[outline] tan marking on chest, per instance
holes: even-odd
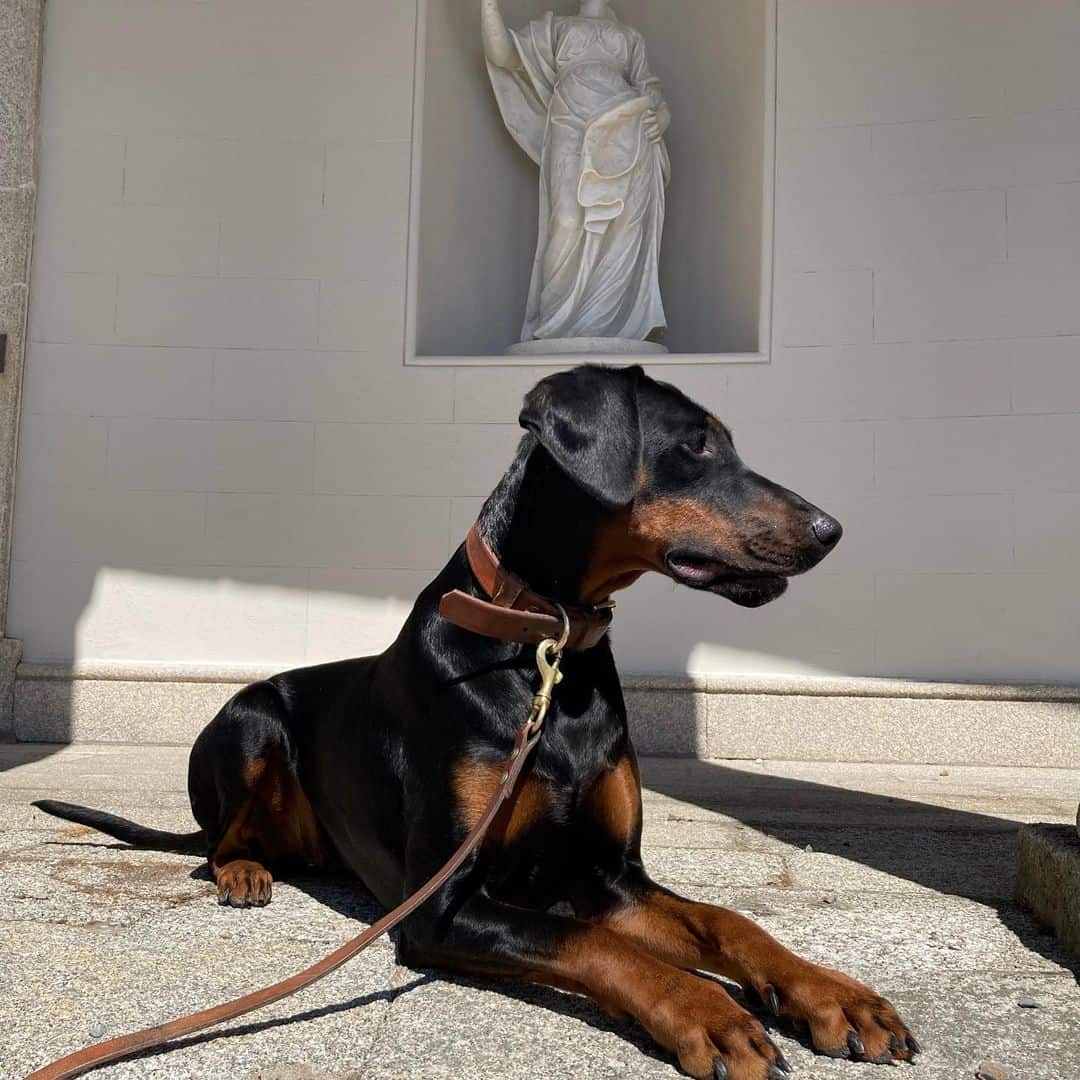
[[[585,797],[585,810],[612,836],[622,841],[631,840],[640,829],[642,815],[640,781],[637,764],[633,756],[627,754],[613,768],[601,775]]]
[[[484,846],[505,847],[520,839],[545,817],[551,809],[551,797],[546,785],[531,775],[519,780],[514,792],[498,813],[485,837]],[[503,765],[462,759],[453,768],[453,786],[459,818],[466,830],[471,830],[482,817],[497,789],[504,770]]]

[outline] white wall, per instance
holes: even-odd
[[[401,337],[413,46],[412,5],[393,0],[50,0],[45,57],[42,166],[9,633],[25,639],[27,659],[291,664],[375,648],[390,637],[410,599],[457,542],[514,447],[516,403],[536,372],[401,368]],[[662,370],[731,422],[746,460],[837,513],[848,529],[839,551],[777,604],[752,613],[651,580],[621,602],[615,642],[626,669],[641,671],[823,671],[947,678],[1077,680],[1080,643],[1076,554],[1080,510],[1080,7],[1069,0],[781,0],[775,347],[772,365]]]

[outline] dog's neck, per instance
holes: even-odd
[[[609,514],[566,476],[531,434],[523,437],[514,461],[485,504],[479,516],[480,533],[504,565],[537,592],[564,603],[577,604],[596,600],[582,597],[583,585],[598,529]]]

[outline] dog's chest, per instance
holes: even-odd
[[[524,776],[487,834],[481,853],[487,889],[495,896],[527,907],[542,907],[575,893],[574,882],[582,876],[583,869],[603,861],[612,848],[613,831],[632,833],[641,810],[636,787],[624,798],[625,778],[634,784],[634,777],[624,777],[624,758],[612,766],[608,764],[567,781],[541,773]],[[476,820],[484,810],[481,803],[499,781],[499,775],[482,765],[458,770],[456,789],[464,825]]]

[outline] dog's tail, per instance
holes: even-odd
[[[185,854],[206,854],[207,835],[201,830],[188,834],[174,833],[148,828],[131,821],[106,812],[58,801],[45,799],[35,801],[31,804],[49,814],[81,825],[85,825],[139,848]]]

